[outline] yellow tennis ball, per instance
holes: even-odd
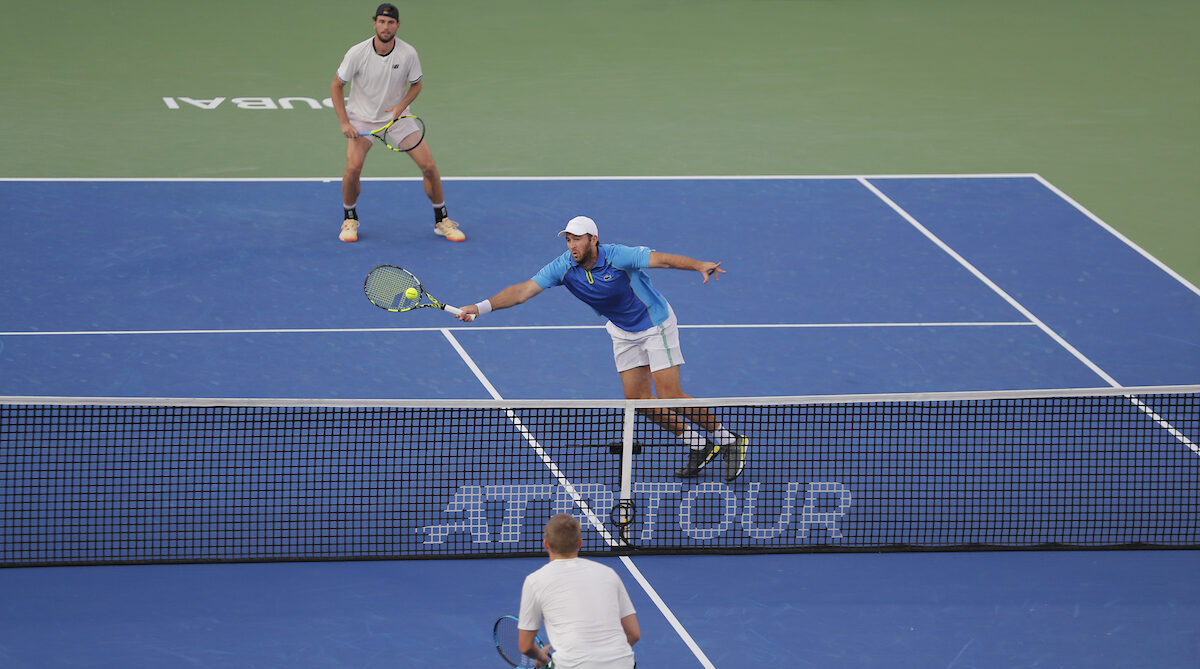
[[[411,287],[406,290],[404,294],[407,299],[413,300],[418,299],[419,295],[418,291],[415,287]]]

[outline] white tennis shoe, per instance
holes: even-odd
[[[460,242],[465,241],[466,237],[464,233],[460,230],[456,222],[448,218],[444,218],[441,222],[435,224],[434,231],[438,236],[444,237],[448,240],[454,242]]]

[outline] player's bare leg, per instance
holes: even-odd
[[[620,372],[625,399],[652,399],[654,387],[649,366],[642,366]],[[682,436],[687,428],[686,424],[672,409],[658,408],[639,409],[638,413],[668,432],[678,437]]]
[[[449,218],[445,202],[442,180],[431,150],[427,142],[423,142],[408,152],[411,158],[421,171],[424,189],[426,194],[434,208],[435,218],[435,233],[451,241],[465,241],[466,237],[459,228],[458,224]]]
[[[342,181],[342,187],[344,211],[344,217],[339,239],[346,242],[352,242],[357,241],[359,224],[356,209],[357,200],[361,192],[361,175],[366,156],[371,146],[371,140],[363,137],[348,138],[346,160],[346,167]]]
[[[683,416],[706,431],[711,437],[703,437],[685,426],[683,433],[675,433],[691,446],[687,464],[675,472],[678,477],[693,477],[719,453],[723,452],[725,464],[724,478],[728,483],[734,480],[744,471],[747,438],[726,429],[707,407],[676,408],[675,413]],[[665,399],[682,399],[692,397],[681,390],[680,369],[677,365],[653,372],[652,378],[657,397]],[[677,417],[680,424],[684,423]]]

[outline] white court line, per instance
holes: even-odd
[[[1157,424],[1171,435],[1190,449],[1195,454],[1200,456],[1200,447],[1179,430],[1163,418],[1152,409],[1136,397],[1132,395],[1125,396],[1138,408],[1145,413]]]
[[[268,334],[351,333],[413,332],[475,331],[520,331],[604,329],[602,325],[512,326],[485,326],[466,325],[451,327],[348,328],[208,329],[156,330],[92,330],[70,331],[18,331],[0,332],[0,336],[78,336],[101,335],[180,335],[203,334]],[[766,329],[877,328],[950,327],[990,327],[1031,326],[1035,323],[1023,321],[1006,322],[950,322],[872,323],[804,323],[782,324],[700,324],[680,325],[680,329]]]
[[[503,399],[496,389],[490,381],[453,335],[447,327],[440,330],[444,336],[459,355],[477,379],[484,387],[493,399]]]
[[[1037,173],[1010,173],[912,174],[779,175],[678,175],[644,176],[615,175],[605,176],[442,176],[442,180],[467,182],[572,181],[644,181],[717,180],[738,181],[755,180],[796,181],[895,179],[933,179],[956,180],[1001,179],[1029,179],[1036,180],[1086,216],[1125,243],[1194,293],[1200,296],[1200,289],[1070,197]],[[341,177],[324,177],[0,177],[0,182],[69,182],[226,183],[340,183]],[[362,181],[391,182],[419,182],[422,177],[363,177]]]
[[[1128,238],[1084,207],[1079,203],[1039,175],[1033,175],[1040,183],[1111,234],[1148,260],[1157,267],[1194,293],[1200,296],[1200,289]]]
[[[1123,387],[1119,382],[1053,330],[956,251],[935,235],[901,207],[864,178],[859,180],[863,185],[931,241],[1012,306],[1077,359],[1085,365],[1112,387],[1119,388]],[[1163,419],[1149,407],[1132,395],[1125,395],[1134,405],[1197,455],[1200,455],[1200,448],[1180,431]]]
[[[863,178],[874,179],[958,179],[1039,178],[1035,173],[979,173],[975,174],[905,174],[861,175],[689,175],[633,176],[626,175],[588,176],[442,176],[442,181],[478,181],[482,182],[531,181],[671,181],[692,180],[703,181],[724,180],[735,181],[758,180],[855,180]],[[306,183],[317,182],[322,183],[341,182],[341,176],[331,177],[12,177],[0,178],[0,182],[122,182],[176,183]],[[361,181],[392,182],[419,182],[423,177],[362,177]]]
[[[512,409],[505,409],[506,415],[533,449],[538,456],[587,517],[590,524],[595,528],[610,547],[618,544],[587,503]],[[653,587],[628,556],[620,556],[620,560],[650,598],[705,669],[716,669],[714,666]],[[495,401],[504,399],[453,335],[449,328],[442,328],[442,333]],[[625,411],[632,411],[632,406],[626,406]]]
[[[935,235],[912,216],[867,180],[859,179],[860,183],[874,194],[928,239],[962,266],[1057,343],[1104,380],[1115,388],[1121,386],[1113,378],[1053,330],[956,251]]]

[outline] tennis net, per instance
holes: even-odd
[[[32,398],[0,397],[0,566],[222,561],[484,557],[541,555],[541,526],[554,512],[574,512],[585,526],[584,553],[909,550],[1140,547],[1200,547],[1200,386],[1017,392],[646,401],[447,401]],[[647,410],[708,408],[730,429],[749,438],[745,471],[726,484],[721,455],[693,479],[674,475],[687,459],[687,447],[645,418]]]

